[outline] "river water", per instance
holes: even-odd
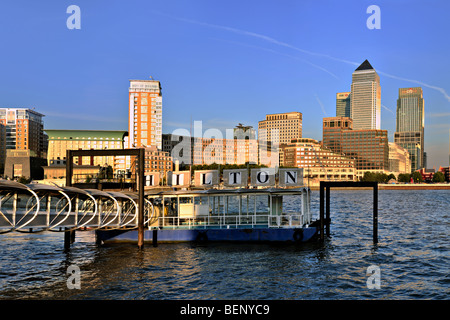
[[[447,300],[450,292],[449,255],[449,240],[450,190],[379,190],[379,242],[375,246],[372,242],[372,190],[351,191],[331,190],[331,236],[323,243],[316,242],[296,245],[242,244],[160,244],[157,248],[147,244],[141,252],[135,244],[113,244],[97,246],[93,232],[76,232],[76,240],[69,252],[63,251],[63,233],[50,232],[35,234],[11,233],[0,235],[0,299],[119,300],[151,299],[156,300],[218,300],[237,299],[280,300],[318,300],[328,299],[351,300],[385,299],[392,300],[416,299]],[[68,266],[79,267],[80,289],[68,289]],[[319,193],[313,190],[311,199],[314,218],[319,216]]]

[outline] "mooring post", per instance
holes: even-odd
[[[139,249],[143,249],[144,243],[144,161],[145,149],[140,147],[139,151],[138,166],[139,200],[138,226],[138,245]]]
[[[323,241],[324,241],[324,187],[321,181],[320,184],[320,240]]]
[[[72,238],[71,231],[64,231],[64,248],[65,250],[69,250],[72,242]]]
[[[325,217],[326,233],[328,237],[330,234],[330,196],[330,188],[328,185],[326,188],[326,213]]]
[[[73,159],[72,150],[66,150],[66,186],[72,186],[73,164]]]
[[[158,246],[157,245],[157,238],[158,234],[157,236],[158,231],[157,229],[153,229],[152,234],[153,232],[152,237],[153,235],[152,242],[154,247]]]
[[[373,187],[373,242],[374,244],[378,243],[378,183],[375,183]]]

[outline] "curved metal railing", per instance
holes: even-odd
[[[0,234],[14,231],[29,232],[56,231],[54,232],[82,229],[118,229],[123,230],[136,228],[138,223],[138,195],[112,191],[108,192],[92,189],[81,189],[73,187],[62,187],[37,183],[25,185],[14,181],[0,179]],[[153,219],[154,209],[151,202],[145,199],[144,218],[145,226]]]

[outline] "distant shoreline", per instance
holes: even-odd
[[[427,184],[423,183],[421,184],[378,184],[378,189],[381,190],[450,190],[450,184]],[[368,189],[368,190],[373,188],[334,188],[332,189],[354,190]],[[312,190],[320,190],[319,186],[313,186],[309,188]]]

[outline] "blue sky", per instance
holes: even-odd
[[[163,89],[163,133],[169,133],[178,128],[190,129],[190,121],[203,121],[203,129],[216,128],[224,130],[240,123],[254,126],[269,113],[299,111],[303,113],[303,137],[322,140],[322,117],[335,116],[335,93],[350,90],[352,71],[367,58],[380,75],[382,92],[382,129],[388,130],[389,140],[394,141],[396,104],[399,88],[420,86],[424,89],[425,107],[425,150],[428,154],[428,167],[448,166],[450,125],[450,43],[448,39],[450,3],[446,1],[391,0],[387,1],[233,1],[170,1],[98,1],[3,1],[0,5],[0,35],[1,39],[0,62],[0,107],[33,107],[45,115],[45,129],[74,129],[127,130],[129,80],[154,78],[161,81]],[[81,30],[70,30],[66,27],[67,7],[74,4],[81,8]],[[370,15],[365,10],[374,3],[381,9],[381,30],[367,29],[366,22]]]

